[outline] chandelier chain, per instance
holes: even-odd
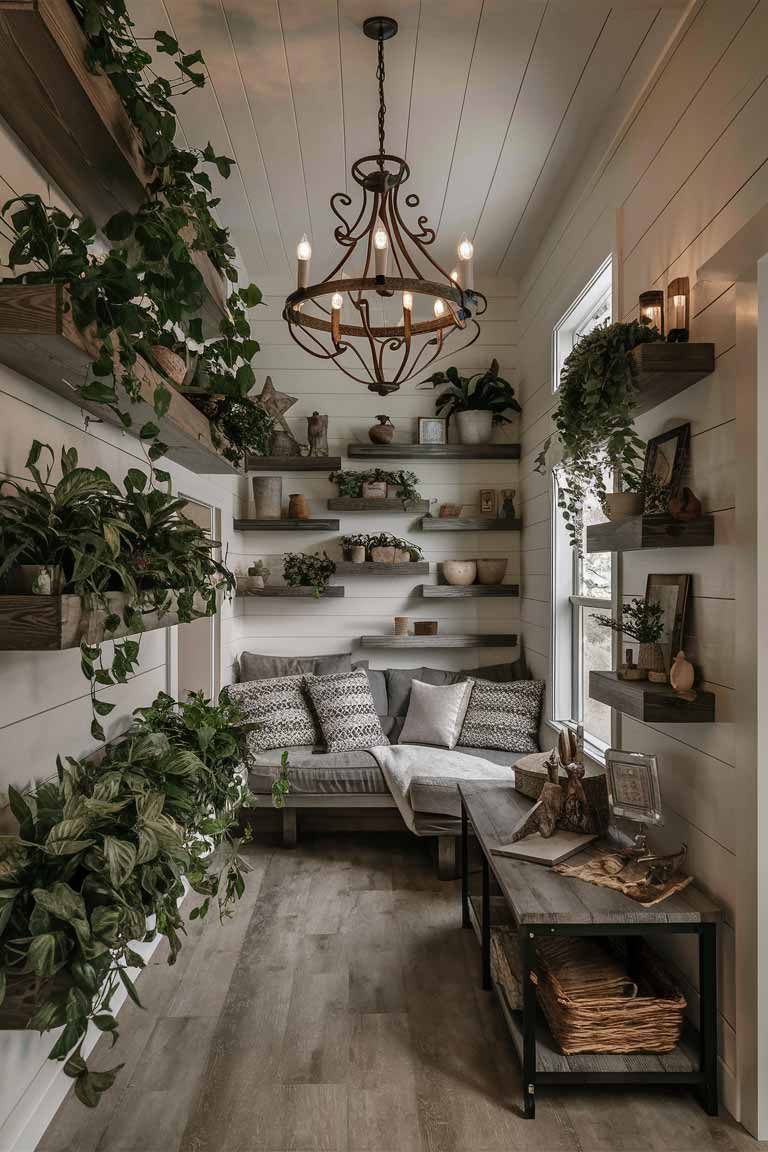
[[[386,107],[384,93],[385,68],[384,61],[384,38],[378,37],[378,61],[376,74],[378,82],[379,94],[378,128],[379,148],[379,156],[378,160],[379,168],[383,170],[385,150],[385,123]]]

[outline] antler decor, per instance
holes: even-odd
[[[364,33],[378,42],[379,128],[379,153],[359,158],[352,166],[351,175],[364,194],[360,212],[351,224],[342,211],[351,207],[353,199],[345,192],[334,193],[329,204],[339,222],[333,233],[344,253],[323,281],[309,285],[310,242],[304,237],[298,247],[298,288],[286,298],[283,314],[295,342],[316,358],[333,361],[343,373],[382,396],[398,390],[401,384],[430,365],[442,353],[444,341],[456,331],[467,332],[466,348],[478,338],[480,329],[475,317],[486,311],[487,299],[474,289],[472,277],[473,246],[465,235],[458,245],[459,265],[456,273],[448,274],[427,250],[437,236],[426,215],[418,215],[414,231],[404,221],[400,199],[402,188],[411,175],[407,161],[385,151],[384,41],[397,34],[397,22],[384,16],[365,20]],[[376,324],[371,316],[371,305],[402,293],[402,319],[396,325]],[[433,319],[414,320],[414,296],[431,298]],[[412,192],[403,198],[406,207],[415,209],[421,201]],[[362,266],[362,275],[346,278],[344,270]],[[343,320],[344,307],[355,310],[353,323]],[[394,266],[394,275],[388,275],[389,260]],[[363,341],[360,349],[353,341]]]

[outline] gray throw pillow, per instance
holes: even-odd
[[[307,676],[305,682],[329,752],[361,750],[389,744],[378,717],[366,673],[363,669],[347,673],[321,677]]]
[[[288,657],[257,654],[243,651],[240,655],[239,661],[238,682],[244,682],[307,674],[322,675],[349,672],[351,667],[351,652],[336,654],[302,657]]]
[[[545,682],[528,680],[500,683],[475,679],[458,746],[494,749],[516,752],[534,752],[539,750],[538,731]]]
[[[249,729],[248,746],[250,752],[301,746],[314,746],[318,741],[318,729],[305,691],[303,675],[273,678],[232,685],[227,690],[229,697],[240,707],[243,714],[243,727]]]
[[[472,688],[472,681],[468,680],[453,684],[435,686],[414,679],[412,683],[408,712],[400,736],[400,744],[423,744],[453,749],[459,739]]]

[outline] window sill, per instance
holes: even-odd
[[[585,736],[584,745],[584,752],[585,760],[597,767],[601,772],[605,772],[606,766],[605,754],[609,746]],[[561,722],[546,720],[544,724],[558,736],[563,729],[567,728],[575,732],[577,726]]]

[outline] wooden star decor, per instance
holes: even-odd
[[[257,399],[265,410],[293,441],[298,444],[285,419],[285,414],[293,405],[297,403],[298,399],[275,389],[270,376],[267,376],[261,393]]]

